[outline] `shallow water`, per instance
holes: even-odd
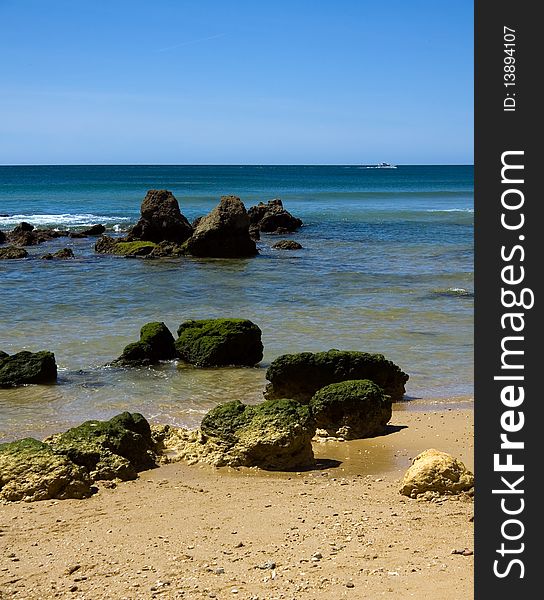
[[[101,222],[113,231],[122,231],[137,219],[140,202],[148,188],[172,189],[189,220],[212,209],[221,194],[236,193],[249,205],[280,196],[288,209],[306,223],[300,232],[287,236],[300,242],[305,249],[292,252],[271,250],[276,236],[262,236],[258,258],[243,260],[166,259],[153,261],[94,254],[93,239],[59,239],[31,249],[30,259],[0,262],[0,349],[12,353],[22,349],[54,351],[60,368],[60,385],[0,390],[0,439],[50,433],[90,418],[105,418],[125,409],[141,412],[153,420],[196,426],[206,410],[219,402],[236,398],[253,403],[262,398],[265,368],[275,356],[287,352],[342,348],[384,353],[410,374],[406,395],[420,403],[450,403],[473,392],[473,184],[471,167],[401,167],[393,171],[367,170],[355,167],[165,167],[0,167],[0,215],[0,228],[8,230],[23,219],[37,225],[70,228]],[[169,363],[151,369],[123,370],[103,367],[135,339],[143,322],[161,319],[174,331],[185,319],[221,316],[244,317],[255,321],[263,331],[265,357],[259,369],[195,369]],[[43,261],[33,258],[66,245],[73,249],[77,259],[66,261]]]

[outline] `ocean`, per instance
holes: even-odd
[[[262,235],[258,257],[240,260],[191,258],[146,260],[95,254],[94,239],[57,239],[29,249],[29,259],[0,261],[0,349],[10,354],[25,349],[54,351],[59,367],[59,385],[0,389],[0,442],[26,436],[42,437],[92,418],[108,418],[123,410],[142,412],[151,421],[196,427],[207,410],[221,402],[237,399],[252,403],[262,400],[266,366],[281,353],[339,348],[383,353],[409,374],[406,400],[397,410],[452,407],[473,402],[473,166],[400,166],[396,169],[367,169],[355,166],[16,166],[0,168],[0,229],[7,231],[23,220],[37,226],[75,229],[102,222],[111,233],[122,233],[138,219],[140,204],[148,189],[171,189],[189,221],[210,211],[225,194],[238,195],[247,206],[280,197],[286,209],[305,222],[301,231],[284,236]],[[125,370],[104,366],[119,355],[126,344],[137,339],[141,325],[149,321],[164,321],[174,333],[183,320],[212,317],[248,317],[263,329],[264,359],[259,368],[197,369],[169,362],[152,368]],[[36,257],[66,246],[73,248],[74,260],[44,261]],[[282,237],[300,241],[303,251],[279,251],[270,247]]]

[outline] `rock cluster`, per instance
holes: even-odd
[[[0,499],[11,501],[32,501],[49,499],[84,498],[90,496],[93,491],[92,485],[95,481],[118,479],[127,480],[136,478],[139,471],[152,468],[156,465],[155,443],[148,423],[141,414],[125,412],[107,421],[88,421],[61,434],[52,436],[43,442],[30,438],[0,445]]]
[[[330,350],[326,352],[313,353],[309,352],[282,355],[273,361],[266,372],[266,377],[269,382],[265,392],[266,398],[290,398],[307,403],[318,390],[328,385],[344,381],[368,379],[380,386],[394,403],[402,400],[405,390],[405,384],[409,377],[395,364],[382,355],[355,351]]]
[[[462,493],[471,493],[474,486],[474,476],[461,461],[444,452],[429,448],[415,457],[410,468],[406,472],[401,483],[400,494],[414,498],[424,496],[429,498],[439,495],[454,495]]]
[[[281,199],[273,199],[266,203],[261,202],[257,205],[250,208],[248,212],[251,226],[257,230],[264,233],[282,233],[293,232],[300,228],[303,224],[300,219],[295,217],[284,208]]]
[[[0,387],[8,387],[29,384],[46,384],[55,383],[57,379],[57,367],[54,354],[52,352],[42,351],[34,353],[27,351],[22,351],[12,355],[0,351]]]

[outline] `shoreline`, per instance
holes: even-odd
[[[334,598],[431,597],[449,600],[472,596],[472,556],[452,554],[452,550],[473,549],[473,502],[457,498],[429,502],[405,498],[398,493],[399,482],[411,459],[424,449],[435,448],[449,452],[473,469],[473,410],[405,411],[394,410],[388,435],[346,442],[318,442],[313,445],[318,459],[338,460],[339,466],[294,473],[279,473],[172,463],[141,473],[137,480],[113,486],[101,484],[97,494],[88,499],[5,504],[0,535],[0,598],[6,598],[232,598],[298,598],[312,600]]]

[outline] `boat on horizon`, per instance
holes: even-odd
[[[372,169],[396,169],[397,167],[398,166],[385,162],[381,162],[376,165],[364,165],[363,168]]]

